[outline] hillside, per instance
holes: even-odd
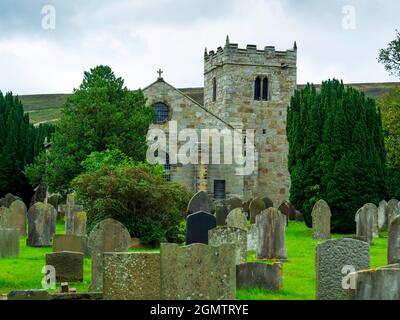
[[[31,122],[35,124],[46,122],[58,121],[61,114],[61,110],[66,100],[70,94],[43,94],[39,95],[28,95],[20,96],[26,112],[29,112],[30,116]],[[396,86],[400,86],[400,83],[360,83],[356,84],[348,84],[362,91],[367,95],[371,97],[377,98]],[[181,91],[186,94],[199,103],[203,104],[203,98],[204,88],[182,88]],[[301,89],[304,85],[297,86]]]

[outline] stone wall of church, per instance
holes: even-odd
[[[289,197],[290,179],[288,171],[288,145],[286,133],[286,116],[291,97],[296,87],[297,53],[296,49],[280,52],[271,47],[267,47],[263,50],[259,50],[254,46],[249,46],[245,49],[239,49],[237,45],[227,43],[225,47],[205,55],[204,75],[205,79],[205,107],[218,115],[236,128],[249,129],[255,130],[256,136],[255,146],[257,151],[257,172],[245,178],[244,185],[244,197],[249,198],[256,195],[266,195],[273,199],[276,205]],[[269,101],[258,101],[254,99],[254,86],[256,77],[267,77],[269,81]],[[215,77],[217,85],[217,100],[213,102],[213,83]]]

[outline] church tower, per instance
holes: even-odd
[[[278,51],[273,47],[267,46],[261,51],[254,45],[247,45],[246,49],[239,48],[237,44],[230,43],[228,36],[224,48],[220,47],[216,51],[205,52],[204,59],[204,106],[234,127],[242,129],[255,129],[255,147],[257,154],[257,168],[253,175],[244,178],[244,195],[247,199],[257,195],[268,196],[277,204],[289,198],[290,177],[288,171],[288,143],[286,133],[286,121],[287,109],[292,95],[297,85],[297,47],[296,42],[291,50],[283,51]]]

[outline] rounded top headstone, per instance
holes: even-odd
[[[241,208],[237,208],[237,209],[232,210],[228,215],[226,219],[226,223],[228,227],[237,228],[245,230],[247,230],[247,219]]]
[[[328,215],[331,216],[331,211],[329,206],[325,200],[321,199],[314,205],[312,212],[313,217],[318,214],[323,213]]]
[[[215,210],[213,201],[211,200],[206,192],[202,191],[200,191],[193,196],[188,205],[187,212],[188,215],[198,212],[202,211],[214,214]]]
[[[266,196],[262,198],[263,201],[265,205],[265,209],[267,209],[274,206],[273,201],[268,197]]]

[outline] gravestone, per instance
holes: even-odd
[[[389,229],[390,224],[395,217],[399,214],[400,214],[397,210],[399,203],[399,201],[395,199],[393,199],[389,201],[387,207],[387,211],[388,227]]]
[[[387,301],[394,300],[400,300],[400,265],[395,266],[390,266],[369,270],[364,270],[354,273],[355,288],[349,291],[349,300],[367,300],[372,301],[383,300]]]
[[[215,210],[216,214],[215,214],[217,226],[225,226],[226,224],[226,219],[228,215],[228,209],[226,205],[224,203],[220,202],[215,205]]]
[[[75,203],[76,197],[75,193],[67,195],[67,199],[66,203],[61,209],[65,214],[65,233],[67,234],[76,235],[85,235],[86,231],[86,215],[83,211],[83,207]],[[76,221],[78,212],[79,213],[79,217],[84,219],[80,221]],[[78,230],[75,230],[75,226],[76,226]],[[84,233],[82,234],[82,230]]]
[[[257,247],[257,259],[272,259],[287,260],[287,253],[285,239],[286,218],[278,209],[274,208],[269,208],[256,217],[256,223],[258,236]]]
[[[304,218],[303,214],[299,211],[296,210],[296,221],[299,222],[304,222]]]
[[[21,200],[22,202],[22,199],[9,193],[8,195],[7,193],[5,197],[0,199],[0,207],[2,207],[9,208],[13,202],[17,200]]]
[[[233,243],[235,246],[236,265],[246,263],[247,259],[247,231],[242,229],[229,227],[219,227],[209,231],[209,245],[212,246],[217,247],[223,244]]]
[[[131,252],[127,253],[104,253],[104,273],[103,296],[104,300],[160,300],[160,253],[146,252]]]
[[[243,205],[242,200],[236,197],[229,199],[226,201],[226,205],[227,207],[228,213],[234,210],[239,208],[243,208]]]
[[[372,244],[374,236],[374,232],[378,232],[377,214],[378,208],[373,204],[367,204],[357,211],[355,218],[355,222],[357,223],[357,238],[364,239]]]
[[[119,222],[113,219],[106,219],[96,225],[89,235],[88,244],[89,253],[92,258],[92,274],[91,291],[102,291],[103,287],[103,254],[106,252],[124,252],[128,251],[131,241],[130,235],[127,229]]]
[[[386,231],[388,227],[387,218],[387,207],[388,203],[384,200],[379,203],[378,212],[378,225],[379,231]]]
[[[193,196],[188,205],[187,212],[188,215],[198,212],[202,211],[207,213],[214,214],[215,210],[213,202],[205,191],[201,191],[199,192]]]
[[[265,210],[265,205],[264,201],[260,198],[256,198],[250,203],[249,208],[250,220],[251,224],[254,224],[256,220],[256,216],[260,214]]]
[[[267,197],[263,197],[262,199],[264,203],[265,207],[264,210],[268,209],[272,207],[274,207],[273,201],[270,198],[266,196]]]
[[[46,254],[46,265],[54,266],[56,273],[56,281],[61,282],[83,282],[84,258],[84,253],[63,251],[64,252],[54,252]]]
[[[388,242],[388,262],[389,266],[391,264],[400,263],[400,216],[397,216],[392,222],[389,229]]]
[[[214,247],[202,244],[198,244],[182,247],[175,244],[161,244],[161,300],[232,300],[236,299],[236,277],[235,246],[232,244],[224,244],[219,247]]]
[[[256,225],[254,224],[249,227],[247,235],[247,251],[255,251],[257,250],[258,236],[258,230]]]
[[[38,247],[42,247],[51,246],[51,241],[56,232],[56,226],[57,212],[55,208],[49,204],[45,204],[40,202],[38,202],[31,206],[27,214],[28,222],[28,229],[27,246]]]
[[[59,205],[61,204],[62,198],[61,196],[57,194],[54,194],[49,197],[48,198],[47,202],[53,206],[53,207],[58,208]]]
[[[35,300],[39,301],[50,300],[50,296],[48,292],[45,290],[14,290],[9,292],[7,296],[7,300],[11,301],[15,300],[16,301],[31,301]]]
[[[228,227],[238,228],[247,231],[247,226],[248,222],[246,217],[242,210],[243,209],[238,208],[236,209],[235,209],[229,213],[226,219],[226,223]]]
[[[216,220],[215,216],[207,212],[201,211],[202,212],[197,212],[186,217],[186,245],[197,243],[208,244],[208,231],[216,227]]]
[[[249,199],[249,200],[243,203],[243,211],[245,214],[245,215],[249,217],[250,216],[250,212],[249,210],[250,204],[252,200],[253,199]]]
[[[10,229],[0,228],[0,258],[9,257],[15,257],[19,256],[20,235],[19,230],[20,229]]]
[[[53,240],[53,252],[58,252],[67,251],[72,252],[85,253],[86,251],[86,241],[87,243],[86,237],[82,236],[68,235],[56,235]]]
[[[326,240],[331,238],[331,213],[330,209],[328,205],[325,201],[321,199],[314,206],[312,212],[312,217],[313,239],[316,240]]]
[[[282,271],[283,267],[282,263],[265,264],[261,263],[245,263],[236,266],[236,280],[238,289],[262,289],[270,291],[277,291],[283,289]]]
[[[24,203],[20,200],[16,200],[11,204],[9,208],[1,207],[0,210],[0,228],[19,228],[21,236],[26,236],[26,219],[27,209]]]
[[[347,292],[342,285],[343,279],[346,274],[343,274],[344,267],[349,266],[353,267],[356,271],[368,269],[370,265],[370,248],[367,242],[345,238],[343,239],[328,240],[317,245],[316,250],[315,268],[316,272],[316,285],[317,283],[316,296],[317,300],[342,300],[346,299]]]
[[[286,221],[288,227],[289,224],[290,216],[293,215],[292,212],[293,211],[289,202],[285,201],[279,206],[278,210],[286,217]]]
[[[39,202],[44,203],[46,199],[47,193],[47,189],[46,185],[42,184],[40,184],[35,190],[35,192],[32,198],[31,205],[33,205]]]
[[[74,217],[74,221],[73,234],[77,236],[85,236],[86,234],[87,214],[86,212],[75,212]]]

